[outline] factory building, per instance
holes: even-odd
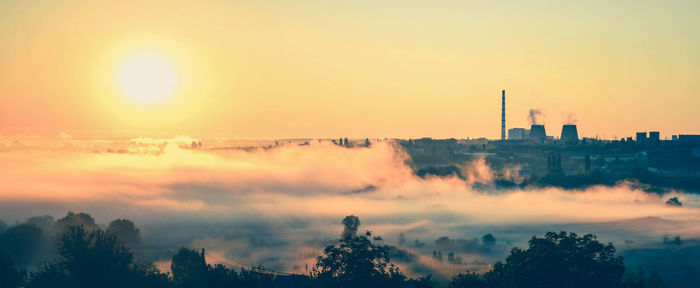
[[[511,128],[513,129],[508,129],[508,140],[525,140],[529,138],[530,131],[529,129],[519,128]]]

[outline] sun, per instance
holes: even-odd
[[[157,54],[149,53],[134,55],[124,61],[119,71],[118,80],[123,93],[134,101],[143,104],[152,104],[160,102],[172,95],[176,87],[178,81],[177,76],[173,67],[167,59]]]

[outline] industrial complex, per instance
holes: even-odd
[[[545,126],[544,124],[532,123],[529,129],[525,128],[513,128],[506,130],[506,91],[502,89],[501,130],[501,141],[507,141],[511,143],[536,144],[554,143],[561,144],[577,144],[586,139],[580,137],[578,131],[577,125],[572,123],[563,124],[559,138],[552,135],[547,135]],[[700,135],[672,135],[671,140],[662,140],[660,132],[655,131],[636,132],[635,137],[627,137],[620,140],[626,142],[633,142],[639,145],[650,147],[659,146],[663,144],[673,144],[700,145]],[[592,139],[590,140],[601,141],[598,139]]]

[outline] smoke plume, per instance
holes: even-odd
[[[536,125],[541,124],[541,117],[545,116],[544,115],[543,112],[539,109],[531,109],[529,110],[528,121],[530,125]]]

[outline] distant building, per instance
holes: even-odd
[[[649,137],[647,140],[647,145],[655,146],[659,146],[660,142],[660,132],[656,131],[653,131],[649,132]]]
[[[577,143],[579,140],[577,130],[577,126],[568,124],[567,125],[563,125],[561,134],[560,141],[567,143]]]
[[[518,128],[513,128],[508,130],[508,140],[524,140],[528,139],[530,133],[530,129]]]
[[[684,135],[680,134],[679,136],[678,134],[678,141],[681,143],[679,144],[692,145],[700,145],[700,135]]]
[[[642,145],[646,143],[647,137],[647,132],[637,132],[636,135],[636,143],[640,145]]]

